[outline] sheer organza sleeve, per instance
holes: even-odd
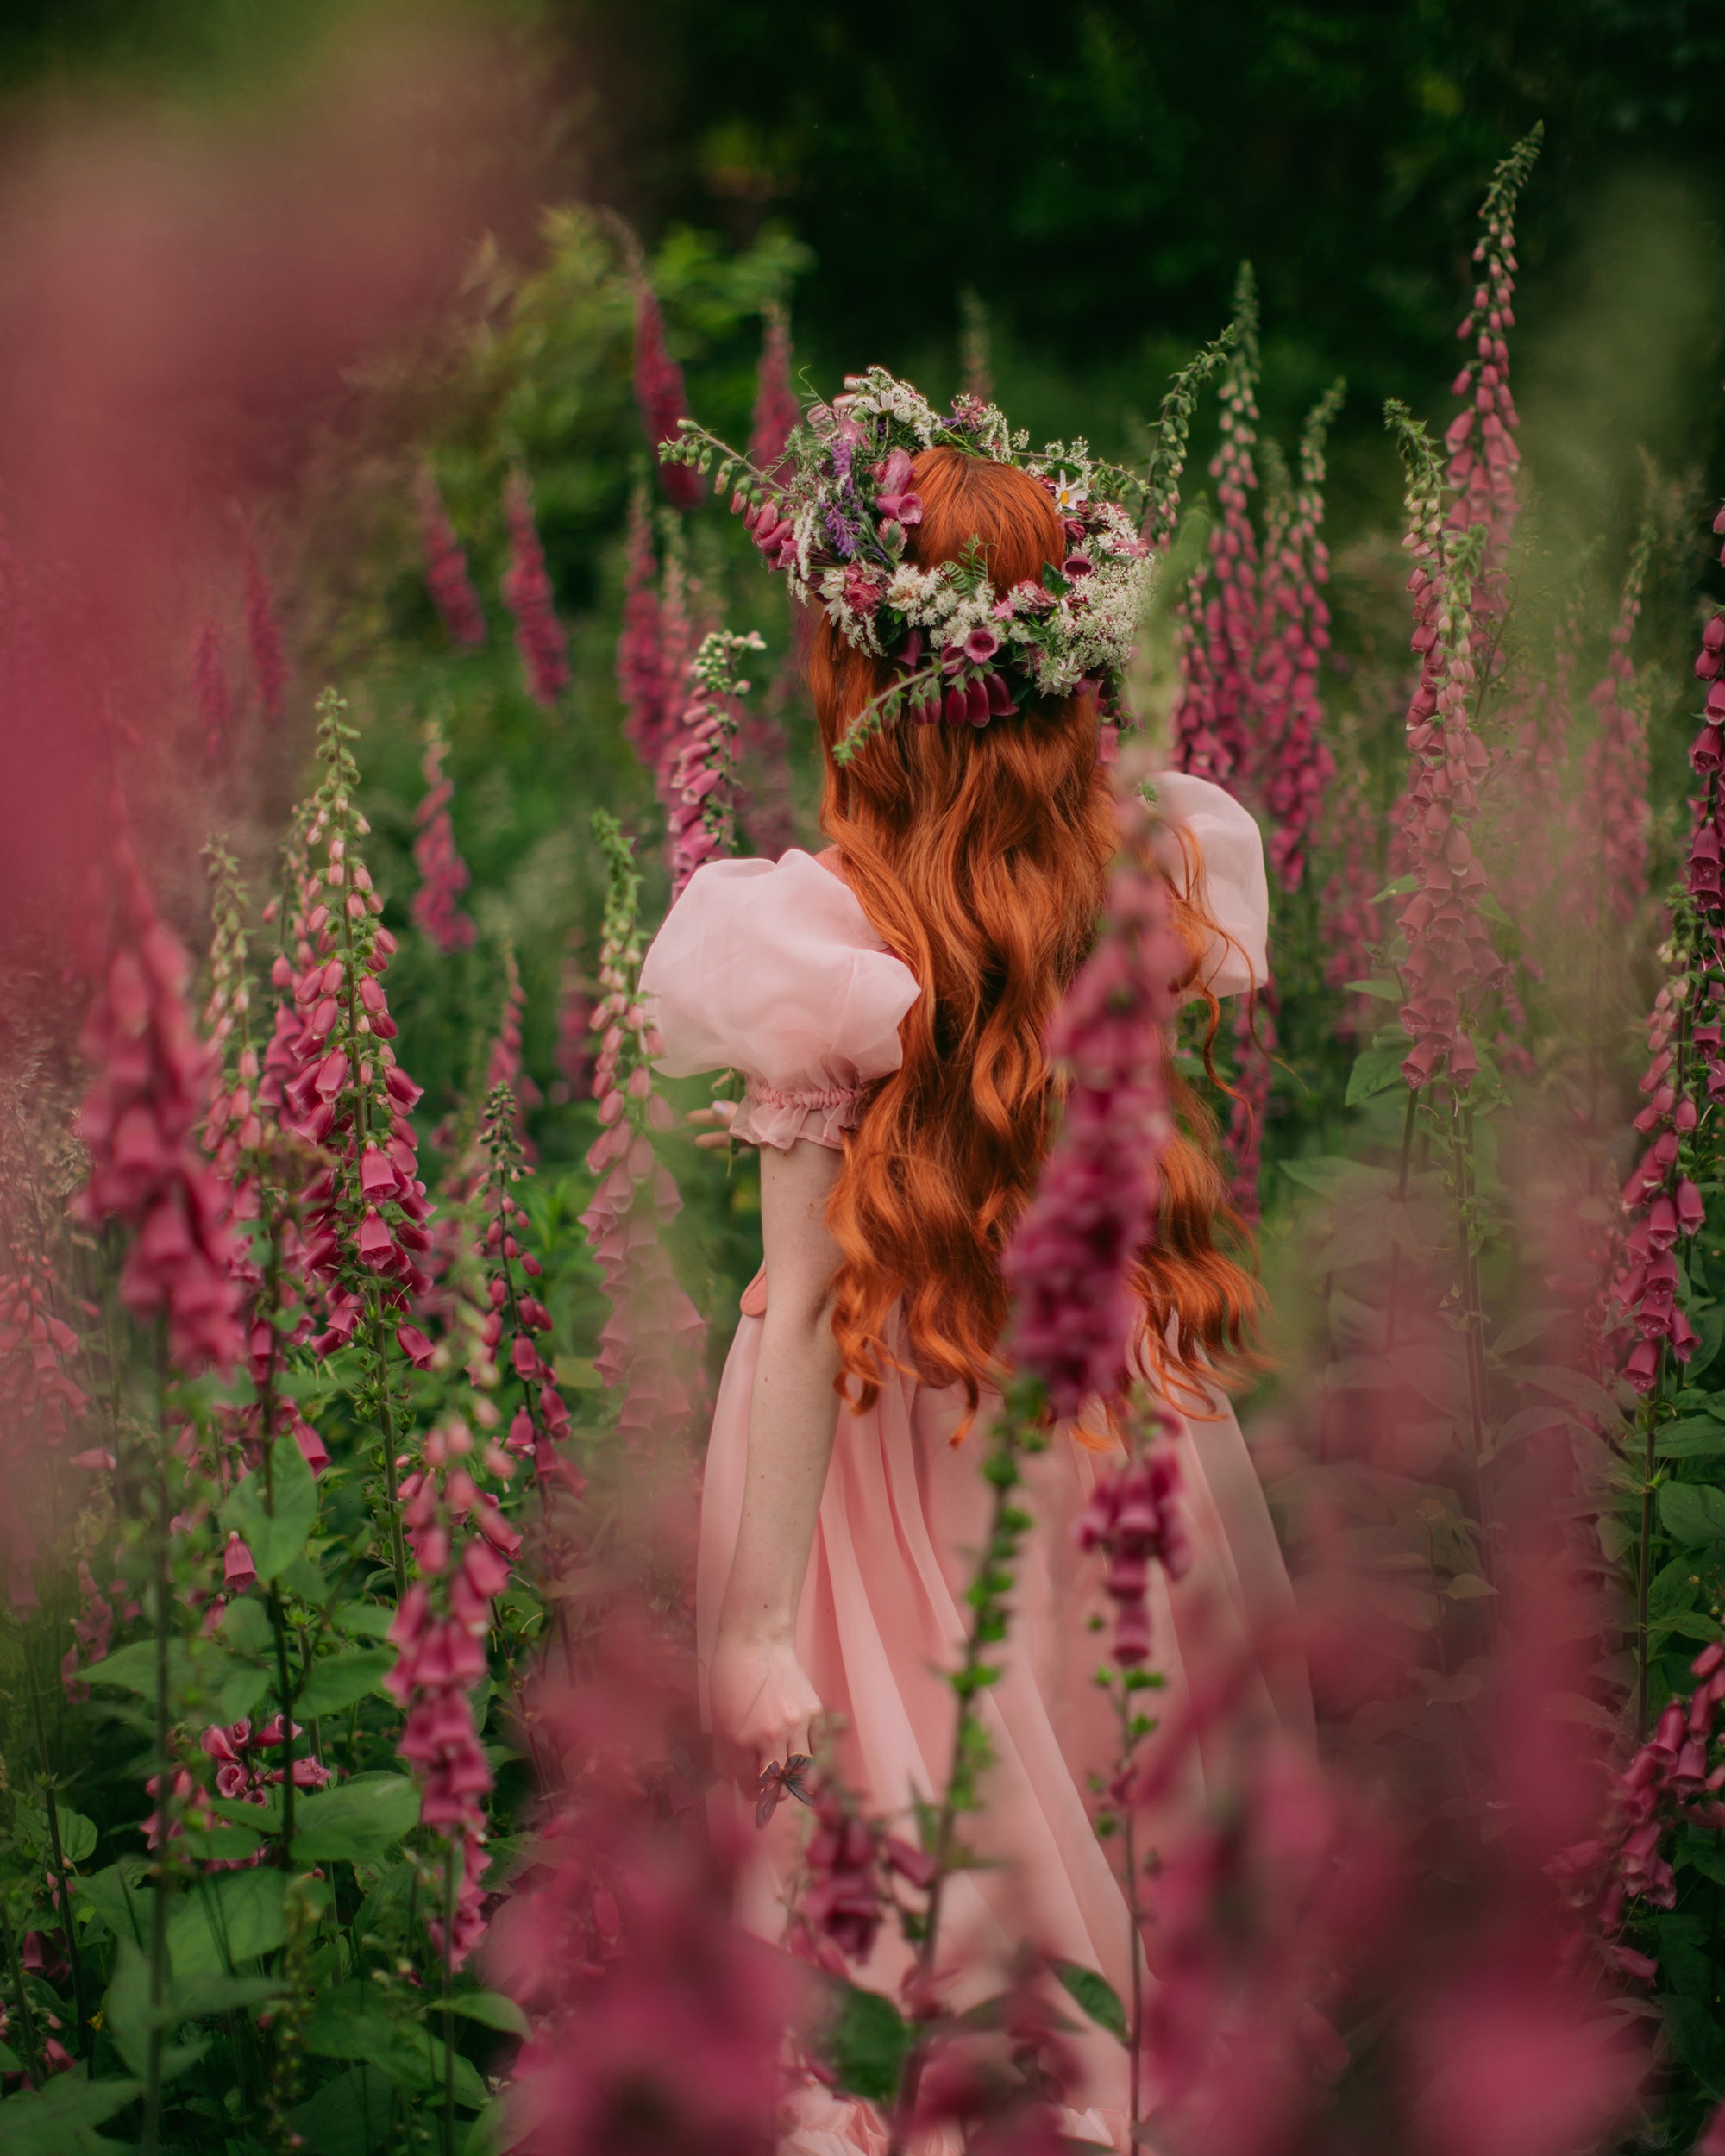
[[[741,1141],[786,1150],[801,1138],[837,1148],[859,1119],[868,1088],[902,1062],[898,1025],[919,993],[914,975],[881,943],[846,883],[806,853],[793,849],[775,863],[756,859],[705,863],[691,878],[647,955],[641,978],[643,999],[665,1043],[656,1067],[671,1077],[735,1067],[748,1082],[731,1130]]]
[[[1264,986],[1269,977],[1267,954],[1269,902],[1262,836],[1252,815],[1219,785],[1189,773],[1159,772],[1151,779],[1159,805],[1183,837],[1188,868],[1188,895],[1201,906],[1218,930],[1199,968],[1199,978],[1217,997],[1239,993]]]

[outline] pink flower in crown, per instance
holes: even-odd
[[[984,624],[972,629],[966,636],[963,647],[963,655],[975,665],[986,665],[1000,649],[1000,639],[994,630]]]
[[[881,515],[907,527],[921,523],[923,508],[920,498],[912,487],[912,460],[905,449],[894,449],[875,473],[881,491],[875,500],[875,507]]]
[[[853,612],[864,617],[871,617],[880,605],[884,596],[884,586],[877,580],[870,576],[860,564],[853,562],[846,568],[844,596],[845,604]]]

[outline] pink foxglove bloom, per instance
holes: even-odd
[[[416,480],[415,500],[427,587],[452,643],[461,648],[474,649],[486,642],[487,631],[482,605],[469,573],[466,552],[461,546],[434,477],[429,468],[422,468]]]
[[[183,948],[160,919],[128,838],[122,833],[114,839],[115,925],[79,1044],[91,1077],[78,1117],[78,1133],[90,1155],[91,1172],[77,1208],[91,1225],[115,1219],[133,1232],[121,1281],[122,1300],[139,1318],[163,1319],[169,1354],[181,1368],[231,1369],[242,1347],[226,1192],[196,1144],[208,1096],[210,1055],[195,1037],[185,998],[191,968]]]
[[[1258,327],[1256,287],[1250,265],[1242,266],[1235,293],[1238,342],[1222,369],[1222,446],[1209,467],[1216,483],[1221,517],[1211,535],[1208,560],[1195,571],[1177,609],[1176,642],[1182,664],[1182,686],[1174,712],[1176,766],[1238,789],[1253,776],[1254,737],[1257,730],[1258,548],[1250,513],[1250,498],[1258,484],[1253,458],[1258,422]]]
[[[242,545],[245,615],[248,642],[261,710],[267,720],[279,719],[284,707],[287,668],[274,599],[258,552],[254,534],[248,523],[243,529]]]
[[[552,586],[534,517],[531,495],[524,473],[512,470],[505,486],[505,506],[510,536],[510,561],[503,580],[503,594],[515,620],[517,645],[530,694],[546,709],[554,709],[569,681],[567,635],[556,614]]]
[[[1487,877],[1470,834],[1479,808],[1479,783],[1489,761],[1485,745],[1469,723],[1477,647],[1471,605],[1478,549],[1472,540],[1457,541],[1442,526],[1440,480],[1424,430],[1392,406],[1409,471],[1410,530],[1404,542],[1415,559],[1408,586],[1416,601],[1413,649],[1422,667],[1406,723],[1413,774],[1402,809],[1402,837],[1419,887],[1402,905],[1400,918],[1406,947],[1402,1023],[1412,1046],[1402,1067],[1408,1084],[1417,1088],[1440,1075],[1465,1088],[1478,1066],[1470,1030],[1483,995],[1503,984],[1508,975],[1494,948],[1483,907]]]
[[[414,812],[417,831],[412,851],[422,881],[409,906],[414,924],[446,955],[473,945],[477,932],[474,921],[461,907],[458,900],[470,881],[469,869],[456,849],[448,805],[455,789],[443,768],[448,744],[435,729],[429,730],[422,771],[428,789]]]
[[[689,698],[683,709],[668,785],[673,899],[681,895],[689,879],[706,860],[733,854],[736,847],[734,743],[739,723],[741,701],[751,685],[736,671],[743,653],[765,649],[758,633],[740,636],[717,630],[705,638],[690,668]]]
[[[442,1914],[429,1921],[435,1945],[455,1969],[461,1965],[483,1934],[485,1800],[492,1779],[474,1720],[469,1692],[487,1666],[485,1641],[491,1626],[492,1601],[506,1584],[521,1537],[504,1518],[495,1497],[477,1482],[468,1462],[506,1480],[510,1462],[493,1446],[478,1458],[467,1426],[453,1420],[431,1430],[423,1442],[423,1465],[400,1483],[404,1522],[422,1574],[401,1602],[388,1636],[399,1658],[385,1683],[407,1716],[398,1750],[417,1769],[422,1785],[421,1822],[442,1833],[459,1869],[452,1920],[447,1929]]]
[[[657,462],[660,444],[679,439],[679,422],[689,414],[689,404],[681,370],[667,348],[663,316],[644,266],[637,258],[634,275],[636,308],[635,328],[634,385],[643,430],[668,498],[678,509],[686,511],[699,505],[703,492],[699,475],[686,467]]]
[[[1488,630],[1502,612],[1506,600],[1504,573],[1509,541],[1519,512],[1516,473],[1521,458],[1514,436],[1519,423],[1509,386],[1509,357],[1505,332],[1515,325],[1512,303],[1515,286],[1514,218],[1517,198],[1539,152],[1542,129],[1537,126],[1497,166],[1481,211],[1483,230],[1473,254],[1479,280],[1457,336],[1470,350],[1452,388],[1464,404],[1446,433],[1447,487],[1456,496],[1447,516],[1447,529],[1458,534],[1480,525],[1486,534],[1475,611]]]
[[[748,457],[756,470],[772,478],[784,455],[790,435],[801,420],[801,410],[792,377],[792,352],[788,319],[783,308],[776,305],[767,310]]]
[[[617,681],[624,711],[624,732],[645,768],[656,772],[662,753],[668,694],[675,692],[666,678],[662,651],[659,572],[647,494],[641,488],[631,499],[621,633],[617,649]]]
[[[1633,693],[1634,666],[1630,653],[1653,534],[1646,528],[1631,559],[1603,677],[1587,699],[1596,712],[1597,730],[1583,759],[1582,799],[1586,809],[1590,858],[1578,863],[1577,891],[1588,919],[1596,928],[1608,916],[1625,930],[1634,926],[1646,898],[1650,807],[1648,799],[1650,772],[1645,718]]]
[[[1241,999],[1236,1009],[1233,1031],[1235,1071],[1226,1143],[1232,1169],[1229,1201],[1247,1224],[1256,1225],[1260,1216],[1259,1179],[1264,1125],[1270,1097],[1276,1036],[1275,1023],[1276,997],[1273,985],[1268,982],[1254,999]]]
[[[1336,775],[1335,761],[1323,736],[1318,675],[1323,654],[1329,646],[1329,612],[1322,593],[1328,575],[1328,553],[1322,538],[1325,437],[1345,388],[1339,381],[1311,412],[1302,435],[1299,490],[1275,518],[1267,532],[1260,577],[1258,681],[1264,803],[1270,821],[1269,863],[1287,892],[1299,889],[1326,798]]]
[[[1112,1401],[1123,1389],[1141,1319],[1131,1282],[1138,1253],[1154,1238],[1160,1187],[1157,1159],[1174,1132],[1164,1076],[1174,1000],[1169,983],[1180,973],[1183,956],[1170,926],[1167,887],[1155,861],[1152,814],[1134,793],[1120,803],[1124,849],[1114,872],[1098,944],[1070,989],[1050,1030],[1050,1056],[1069,1076],[1061,1130],[1006,1257],[1006,1269],[1017,1300],[1011,1353],[1020,1368],[1042,1382],[1057,1416],[1074,1416],[1091,1397]]]
[[[549,1091],[555,1104],[589,1094],[593,1078],[592,1003],[580,965],[576,937],[572,933],[569,948],[565,953],[561,980],[554,1063],[558,1075]]]
[[[682,1206],[676,1183],[656,1156],[649,1133],[672,1127],[670,1106],[654,1086],[651,1058],[663,1049],[638,997],[643,943],[638,912],[639,876],[630,848],[613,818],[598,811],[593,826],[609,857],[610,875],[599,968],[601,997],[593,1012],[596,1045],[593,1086],[603,1129],[586,1156],[588,1167],[600,1179],[582,1221],[612,1310],[600,1332],[596,1367],[605,1384],[623,1391],[618,1427],[626,1438],[638,1444],[681,1426],[695,1406],[690,1382],[699,1363],[706,1323],[675,1280],[660,1232]]]
[[[202,728],[205,756],[213,761],[221,755],[226,744],[232,718],[232,694],[225,662],[221,630],[216,622],[207,618],[200,622],[193,637],[191,661],[193,697]]]

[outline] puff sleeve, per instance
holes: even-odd
[[[1265,986],[1269,977],[1267,950],[1269,899],[1262,837],[1254,818],[1231,794],[1212,781],[1190,774],[1158,771],[1151,779],[1157,801],[1170,820],[1187,838],[1188,897],[1200,904],[1220,931],[1200,967],[1200,979],[1219,998]]]
[[[920,993],[914,975],[881,943],[846,883],[806,853],[794,849],[779,861],[722,860],[703,864],[690,880],[647,953],[641,977],[642,999],[665,1044],[656,1067],[673,1077],[735,1067],[748,1081],[731,1131],[740,1140],[786,1150],[800,1138],[836,1148],[859,1119],[868,1087],[902,1062],[898,1025]]]

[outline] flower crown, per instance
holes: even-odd
[[[690,419],[680,421],[680,437],[660,445],[663,461],[707,472],[717,459],[716,492],[737,482],[731,507],[744,517],[756,546],[800,600],[819,603],[851,646],[894,662],[894,680],[866,704],[833,752],[840,763],[904,708],[917,722],[984,724],[1016,713],[1027,696],[1056,699],[1091,688],[1106,718],[1120,721],[1121,685],[1157,563],[1126,503],[1142,506],[1146,485],[1121,467],[1093,458],[1082,439],[1027,454],[1027,434],[1011,434],[999,408],[963,395],[943,417],[913,389],[877,367],[846,380],[845,394],[810,408],[771,474],[761,471]],[[1019,468],[1041,483],[1062,517],[1066,550],[1062,561],[1002,594],[992,585],[975,540],[959,559],[922,569],[905,561],[908,533],[924,514],[913,485],[913,457],[938,444]]]

